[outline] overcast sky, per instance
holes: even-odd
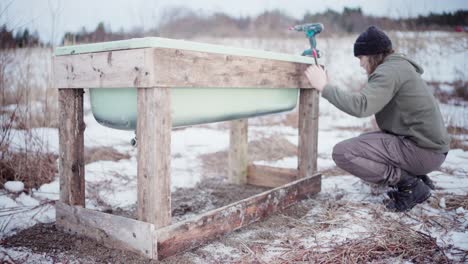
[[[340,12],[345,7],[361,7],[364,13],[379,16],[403,17],[414,16],[431,12],[439,13],[445,11],[449,12],[461,9],[468,9],[468,0],[371,0],[367,1],[359,0],[274,0],[138,0],[0,0],[0,24],[7,24],[8,29],[18,29],[27,27],[33,31],[37,30],[43,40],[48,41],[53,38],[56,44],[66,31],[77,31],[84,27],[88,30],[93,30],[100,21],[102,21],[116,31],[122,28],[126,30],[136,27],[150,28],[157,24],[163,9],[176,6],[187,7],[206,14],[217,12],[223,12],[233,16],[240,16],[255,15],[266,10],[278,9],[296,18],[301,18],[306,11],[314,13],[323,11],[329,8]]]

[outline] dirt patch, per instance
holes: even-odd
[[[84,237],[68,234],[61,231],[56,228],[55,224],[38,224],[15,235],[5,239],[2,243],[4,247],[26,247],[36,253],[56,254],[63,254],[64,258],[59,260],[63,262],[79,259],[81,263],[160,263],[155,261],[151,261],[130,252],[106,248],[90,239]],[[224,183],[222,180],[212,179],[209,181],[204,181],[199,183],[195,188],[179,189],[172,193],[172,212],[174,222],[186,219],[192,216],[217,208],[224,206],[259,193],[268,189],[249,185],[237,185]],[[113,211],[109,210],[106,212],[136,219],[136,206],[128,210],[117,209]],[[188,254],[170,258],[162,263],[192,263]]]
[[[113,148],[111,147],[98,147],[94,148],[86,148],[84,158],[85,156],[85,164],[88,164],[97,161],[101,160],[112,161],[118,161],[124,159],[130,159],[131,156],[128,154],[124,154],[119,152]]]
[[[199,182],[195,188],[180,188],[173,192],[171,198],[172,215],[174,223],[211,210],[221,207],[268,190],[268,188],[259,187],[251,185],[239,185],[227,183],[220,179],[209,179]],[[136,205],[132,207],[123,209],[119,208],[115,210],[108,210],[105,212],[127,217],[130,218],[137,219]]]

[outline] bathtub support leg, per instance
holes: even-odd
[[[163,227],[171,223],[171,192],[170,185],[171,135],[172,123],[170,111],[171,107],[170,88],[153,87],[151,88],[138,88],[138,117],[137,124],[138,152],[137,185],[138,220],[154,224],[156,228]]]
[[[238,120],[230,121],[230,140],[228,168],[228,176],[229,182],[236,184],[246,184],[247,182],[248,152],[247,154],[248,142],[248,119],[242,119]]]
[[[59,89],[59,153],[60,197],[60,201],[65,204],[72,205],[85,206],[85,186],[84,153],[84,135],[85,125],[83,119],[83,89]]]
[[[314,89],[300,89],[299,110],[299,121],[298,128],[299,132],[298,153],[298,168],[299,178],[309,177],[317,172],[317,148],[318,138],[319,104],[319,93]]]

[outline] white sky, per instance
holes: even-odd
[[[144,0],[0,0],[0,25],[6,23],[9,29],[17,29],[28,27],[32,31],[37,30],[43,40],[49,41],[53,38],[56,44],[66,31],[77,31],[84,27],[88,30],[93,30],[101,20],[115,31],[121,28],[125,30],[137,27],[150,28],[158,24],[158,18],[165,8],[177,6],[186,7],[207,14],[214,12],[223,12],[233,16],[255,15],[266,10],[278,9],[296,18],[301,18],[306,11],[313,13],[323,11],[329,8],[340,12],[345,7],[361,7],[364,13],[379,16],[403,17],[414,16],[431,12],[454,11],[460,9],[468,9],[468,0],[371,0],[367,1],[361,0],[289,0],[285,1],[275,0]]]

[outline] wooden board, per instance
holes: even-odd
[[[85,205],[85,176],[84,163],[84,136],[85,124],[83,120],[83,89],[59,89],[59,160],[60,194],[60,201],[70,205]]]
[[[319,93],[314,89],[300,89],[299,110],[299,121],[298,128],[299,132],[298,153],[298,161],[299,177],[307,177],[317,172],[317,147],[318,141],[319,107]]]
[[[156,230],[156,236],[158,239],[158,252],[159,260],[175,254],[198,246],[227,233],[245,226],[262,219],[277,211],[284,209],[305,198],[320,191],[321,185],[321,177],[319,173],[290,183],[286,185],[267,191],[240,201],[181,222],[162,228]]]
[[[138,217],[139,220],[151,223],[158,227],[166,226],[171,223],[171,191],[170,187],[171,135],[172,123],[170,110],[171,102],[170,92],[168,88],[139,88],[137,97],[138,103],[137,135],[138,143],[137,189]]]
[[[53,58],[54,84],[56,88],[116,88],[139,87],[208,87],[221,88],[225,87],[242,88],[311,88],[310,84],[303,73],[309,64],[243,56],[227,55],[213,53],[163,48],[145,48],[137,49],[92,53],[58,56]]]
[[[231,183],[238,184],[247,184],[248,147],[248,119],[243,119],[239,120],[235,120],[230,122],[230,140],[228,168],[228,178]]]
[[[156,74],[155,79],[157,86],[166,87],[227,87],[250,88],[311,88],[309,82],[306,78],[304,72],[309,64],[296,63],[266,59],[201,52],[173,49],[167,49],[159,48],[155,50],[155,56]]]
[[[93,239],[109,247],[127,250],[140,254],[149,258],[157,258],[156,236],[154,238],[154,225],[132,219],[99,212],[76,206],[69,206],[60,202],[56,202],[56,226],[66,232],[85,236]]]
[[[249,165],[247,173],[247,183],[253,185],[267,187],[276,187],[284,185],[293,181],[297,180],[298,176],[298,170],[296,169],[279,168],[267,166],[257,165]]]
[[[53,56],[54,86],[58,88],[106,88],[119,87],[123,88],[134,87],[149,87],[154,86],[154,78],[153,49],[136,49],[115,51],[92,53],[61,56]]]

